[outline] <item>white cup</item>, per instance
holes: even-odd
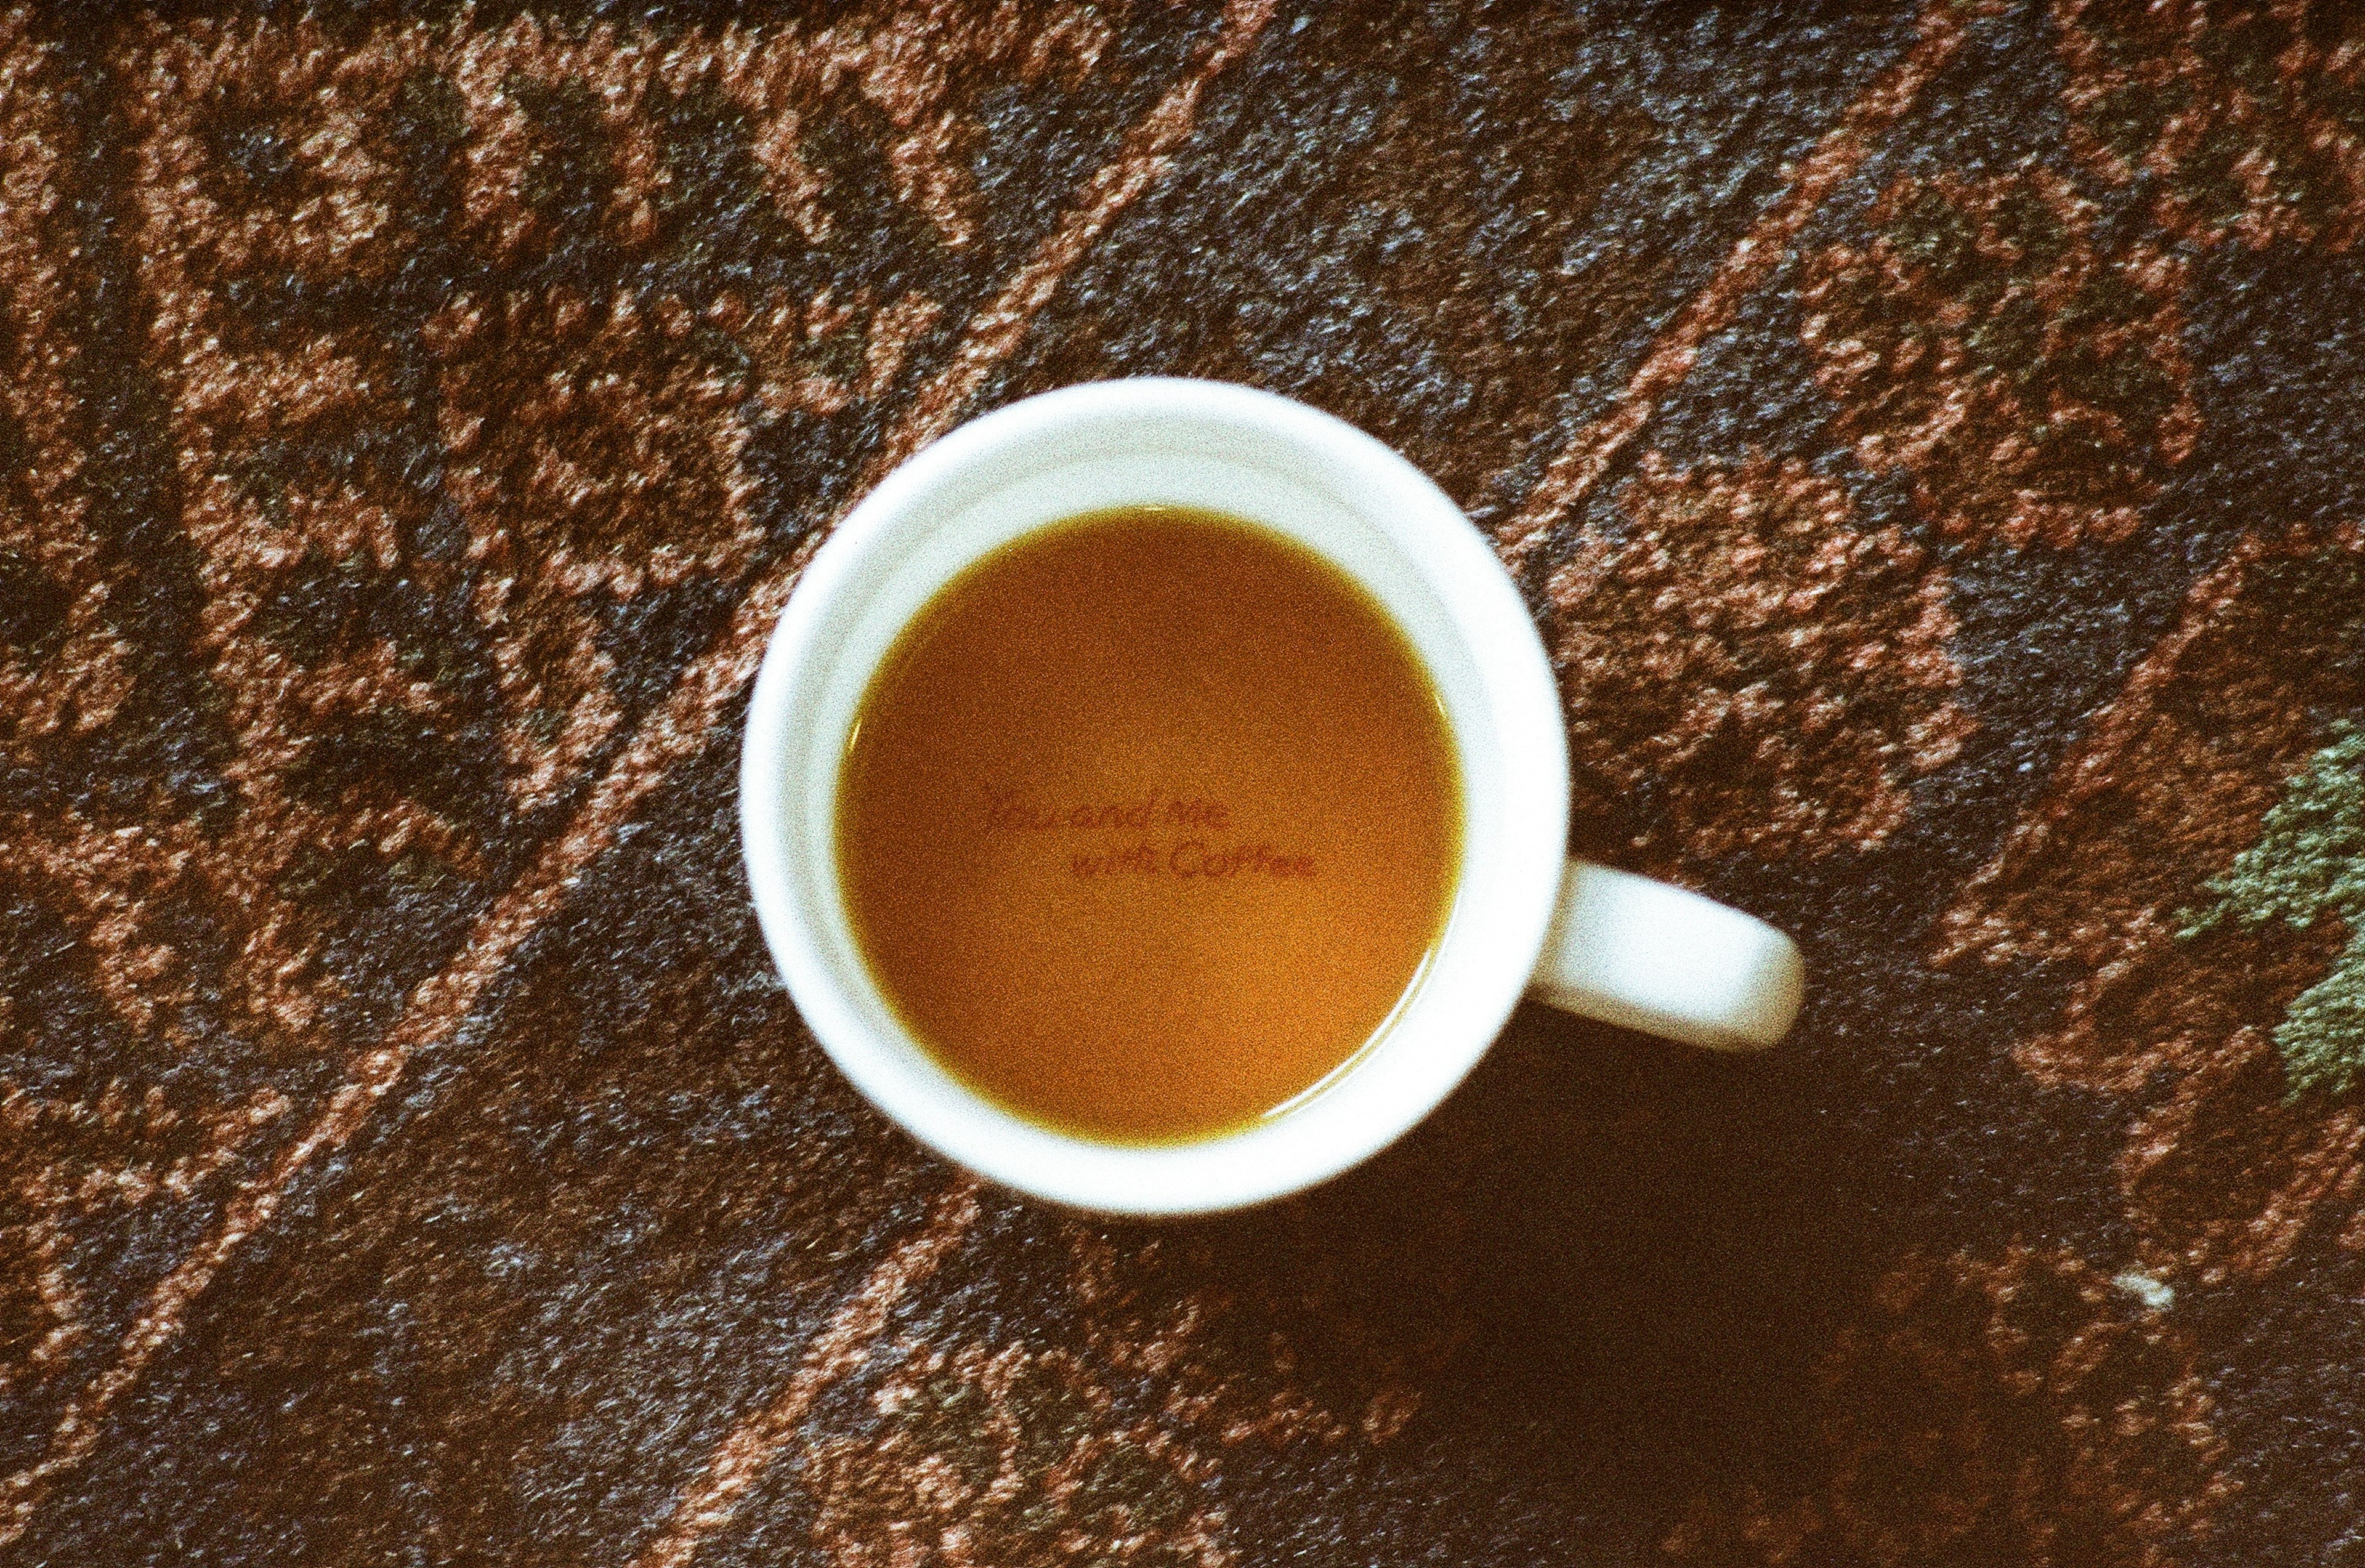
[[[1772,926],[1682,889],[1564,857],[1570,789],[1564,721],[1547,657],[1524,603],[1481,536],[1445,494],[1398,454],[1346,423],[1284,398],[1233,385],[1150,377],[1076,386],[1013,404],[951,432],[895,470],[855,509],[811,560],[774,633],[750,702],[741,769],[741,820],[747,873],[762,929],[802,1016],[847,1078],[880,1109],[945,1157],[1007,1186],[1068,1205],[1117,1215],[1173,1215],[1229,1209],[1294,1193],[1350,1168],[1398,1137],[1446,1097],[1482,1056],[1522,996],[1694,1045],[1760,1048],[1786,1034],[1799,1002],[1803,969],[1794,944]],[[835,869],[835,824],[840,764],[870,677],[903,627],[962,568],[1018,536],[1081,514],[1146,503],[1237,515],[1308,547],[1364,587],[1410,640],[1443,700],[1464,785],[1463,860],[1444,935],[1426,974],[1378,1037],[1326,1085],[1247,1128],[1184,1143],[1128,1146],[1090,1140],[1027,1121],[967,1088],[914,1040],[883,997],[857,948]]]

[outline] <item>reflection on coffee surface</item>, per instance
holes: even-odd
[[[1026,1118],[1102,1140],[1151,1142],[1199,1137],[1242,1126],[1305,1093],[1357,1054],[1409,993],[1442,933],[1459,866],[1461,779],[1440,700],[1404,636],[1361,588],[1306,549],[1214,513],[1137,508],[1077,519],[1020,539],[969,567],[918,613],[871,679],[842,767],[835,833],[840,879],[857,941],[879,985],[912,1033],[961,1080]]]

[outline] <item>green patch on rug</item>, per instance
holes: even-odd
[[[2264,820],[2261,837],[2205,887],[2219,900],[2196,916],[2188,912],[2180,936],[2191,938],[2230,921],[2250,927],[2278,919],[2303,930],[2329,914],[2348,922],[2351,941],[2325,979],[2294,999],[2274,1035],[2293,1096],[2317,1091],[2344,1094],[2365,1081],[2365,725],[2344,722],[2332,725],[2329,744],[2309,758]]]

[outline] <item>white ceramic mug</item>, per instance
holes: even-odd
[[[1482,1056],[1521,996],[1698,1046],[1752,1049],[1778,1040],[1797,1013],[1803,969],[1795,946],[1772,926],[1687,890],[1564,857],[1570,790],[1564,720],[1547,657],[1524,604],[1493,554],[1453,502],[1409,463],[1351,425],[1279,396],[1223,383],[1149,378],[1074,386],[1002,409],[946,435],[885,478],[814,554],[777,627],[751,699],[740,777],[745,863],[761,926],[802,1016],[848,1079],[877,1106],[945,1157],[1008,1186],[1066,1204],[1119,1215],[1170,1215],[1226,1209],[1288,1194],[1346,1170],[1387,1145],[1442,1101]],[[964,1086],[913,1039],[886,1002],[857,949],[836,873],[834,828],[840,764],[869,679],[907,622],[964,567],[1024,533],[1082,514],[1137,503],[1183,506],[1238,516],[1309,547],[1362,586],[1407,634],[1443,700],[1464,783],[1463,858],[1445,934],[1426,975],[1378,1038],[1323,1088],[1249,1127],[1190,1143],[1127,1146],[1089,1140],[1025,1120]]]

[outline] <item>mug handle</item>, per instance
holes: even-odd
[[[1764,922],[1690,891],[1627,872],[1572,858],[1567,865],[1551,927],[1528,994],[1561,1009],[1688,1044],[1731,1051],[1764,1049],[1787,1035],[1802,1000],[1804,965],[1791,938]]]

